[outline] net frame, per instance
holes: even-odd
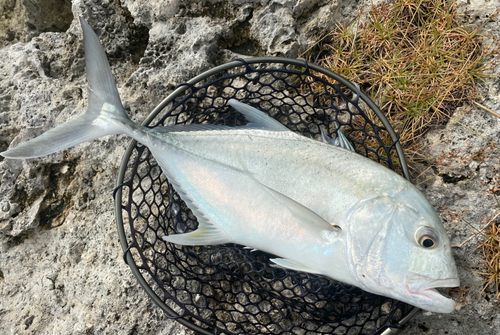
[[[195,247],[175,246],[162,241],[160,237],[166,233],[187,232],[196,229],[196,219],[175,192],[161,172],[146,147],[132,140],[122,160],[114,193],[117,226],[124,259],[145,291],[168,317],[201,334],[328,334],[394,334],[419,309],[391,299],[371,294],[354,287],[322,277],[268,266],[271,255],[261,252],[253,252],[232,244],[212,247]],[[335,73],[304,60],[278,57],[260,57],[248,59],[238,59],[205,72],[178,87],[154,109],[142,125],[150,127],[169,124],[200,123],[222,124],[235,126],[244,124],[244,118],[226,105],[229,98],[235,98],[251,105],[279,120],[292,130],[319,139],[321,130],[334,139],[339,128],[358,152],[383,164],[410,180],[403,151],[396,134],[376,104],[352,83]],[[143,192],[143,199],[134,204],[136,192]],[[152,201],[146,199],[148,192],[155,189]],[[149,208],[149,214],[140,213],[145,203]],[[365,121],[362,126],[355,126],[361,117]],[[328,83],[328,78],[334,80],[337,84]],[[174,272],[159,271],[161,267]],[[385,132],[384,140],[380,135]]]

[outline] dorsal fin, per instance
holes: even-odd
[[[331,144],[345,149],[348,150],[355,152],[355,151],[352,145],[343,134],[337,125],[337,138],[334,140],[327,135],[326,136],[320,127],[321,137],[321,141],[325,143]]]
[[[228,102],[231,106],[239,112],[244,115],[248,122],[250,122],[246,125],[255,128],[273,131],[291,131],[276,120],[272,118],[263,112],[255,108],[240,102],[234,99],[230,99]]]

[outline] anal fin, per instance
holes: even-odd
[[[193,246],[204,245],[213,245],[222,244],[230,242],[230,239],[226,232],[209,221],[202,218],[198,217],[198,221],[199,225],[197,230],[189,233],[177,234],[165,236],[164,235],[163,240],[172,243],[183,245],[189,245]]]
[[[275,258],[270,260],[278,266],[287,269],[314,274],[321,274],[320,272],[307,266],[291,260],[282,258]]]

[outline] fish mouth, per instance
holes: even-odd
[[[460,282],[458,277],[453,277],[441,279],[436,279],[414,273],[410,273],[406,279],[406,287],[409,294],[422,302],[421,306],[416,306],[432,312],[447,313],[451,313],[454,309],[457,303],[452,299],[444,296],[435,289],[438,288],[442,288],[455,287],[459,286]]]

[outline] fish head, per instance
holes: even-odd
[[[360,287],[370,292],[394,298],[429,311],[444,313],[450,313],[454,310],[456,303],[440,294],[435,288],[440,287],[455,287],[459,285],[459,279],[448,236],[436,212],[427,200],[413,185],[409,184],[407,187],[393,195],[383,195],[371,198],[361,202],[351,210],[348,216],[348,240],[346,253],[348,254],[348,266]]]

